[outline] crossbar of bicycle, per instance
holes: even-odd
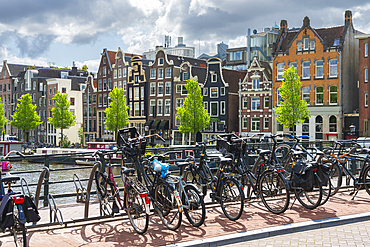
[[[61,154],[51,154],[39,155],[45,159],[44,165],[45,165],[41,172],[39,170],[12,172],[13,175],[18,175],[30,173],[41,173],[39,177],[38,183],[27,184],[27,183],[23,178],[21,185],[16,185],[12,187],[21,187],[23,193],[31,194],[29,188],[31,186],[37,186],[34,198],[37,208],[40,200],[43,200],[43,206],[45,207],[49,206],[50,210],[50,222],[48,223],[34,224],[31,228],[43,227],[58,224],[66,226],[69,224],[74,223],[95,220],[99,219],[110,218],[110,216],[99,216],[89,217],[89,208],[91,195],[96,194],[96,190],[92,190],[92,185],[94,178],[95,172],[98,168],[99,164],[96,163],[93,167],[89,166],[79,167],[74,166],[69,168],[50,169],[50,157],[61,156],[73,156],[73,157],[90,155],[94,152],[83,152],[85,153]],[[76,197],[78,203],[84,203],[84,218],[72,219],[67,221],[63,221],[60,210],[57,207],[53,198],[60,198],[64,197]],[[81,170],[84,169],[92,169],[89,178],[84,178],[80,179],[75,173],[72,180],[53,181],[49,181],[50,173],[51,173],[69,170]],[[49,186],[55,184],[73,183],[74,181],[76,188],[76,192],[70,192],[51,195],[49,192]],[[246,153],[247,162],[252,165],[257,157],[254,153],[254,151],[262,146],[266,147],[266,144],[256,143],[248,144],[249,147]],[[348,167],[351,166],[351,170],[355,172],[359,170],[356,163],[362,160],[351,159],[347,163]],[[186,157],[185,152],[193,150],[196,158],[198,149],[194,146],[181,147],[184,154],[182,157]],[[160,148],[149,149],[148,147],[147,152],[160,153],[170,149]],[[330,142],[316,142],[314,145],[322,148],[331,144]],[[86,189],[83,187],[82,182],[89,181]],[[340,189],[346,189],[351,186],[348,183]],[[178,159],[174,160],[168,160],[169,163],[176,161],[181,161],[184,159]],[[217,204],[208,201],[207,205],[212,206]],[[7,159],[10,161],[14,160],[14,156]],[[41,188],[43,187],[44,195],[41,195]],[[120,167],[120,164],[112,164],[116,167]],[[312,142],[307,142],[306,145],[312,145]],[[126,215],[125,213],[120,213],[121,216]],[[103,166],[105,166],[106,162],[102,162]],[[120,176],[116,176],[113,178],[120,178]],[[305,146],[305,141],[301,143]],[[217,167],[211,169],[217,170]],[[123,190],[122,186],[119,190]],[[209,147],[214,148],[214,145]],[[29,157],[27,154],[26,159]],[[58,213],[61,215],[58,217]],[[174,172],[179,172],[175,170]]]

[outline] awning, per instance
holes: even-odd
[[[148,120],[145,124],[145,126],[148,126],[149,128],[150,130],[152,125],[154,121],[155,120]]]
[[[165,130],[169,129],[169,120],[162,120],[158,127],[160,130]]]
[[[158,129],[158,126],[161,121],[162,120],[155,120],[152,125],[150,129]]]

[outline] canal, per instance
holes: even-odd
[[[73,181],[73,175],[76,174],[81,180],[85,179],[89,179],[93,166],[83,166],[60,164],[50,164],[49,166],[50,172],[49,183],[49,194],[55,195],[65,193],[75,193],[76,189],[75,185]],[[43,163],[15,162],[12,162],[12,168],[10,172],[11,173],[30,171],[29,173],[14,174],[26,180],[28,184],[37,184],[39,180],[40,175],[44,167]],[[76,203],[76,197],[63,197],[61,198],[55,198],[55,200],[57,205],[71,203]],[[114,176],[119,176],[120,174],[118,166],[112,168]],[[31,194],[35,195],[37,185],[29,186]],[[122,187],[123,185],[121,178],[114,178],[119,187]],[[16,186],[14,186],[14,191],[21,191],[20,182],[17,182]],[[82,184],[86,189],[88,185],[88,181],[81,181]],[[94,180],[92,186],[92,191],[96,191],[96,185]],[[98,200],[96,195],[94,193],[90,201]],[[52,184],[58,181],[71,181],[71,182]],[[42,185],[40,196],[44,196],[44,189]],[[39,206],[44,205],[40,199]],[[68,168],[68,170],[57,171],[59,169],[65,169]],[[39,171],[35,172],[31,173],[31,171]],[[84,169],[77,169],[79,168],[86,168]]]

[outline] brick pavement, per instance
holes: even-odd
[[[68,227],[48,227],[41,229],[33,229],[29,230],[28,235],[30,246],[61,246],[160,246],[220,236],[226,236],[230,234],[248,232],[258,229],[264,230],[273,227],[301,222],[313,221],[323,219],[355,214],[369,212],[369,207],[370,197],[365,191],[361,191],[353,202],[348,192],[342,192],[329,200],[328,203],[314,210],[308,210],[304,208],[297,202],[294,204],[293,208],[280,215],[276,215],[271,213],[264,208],[263,204],[259,202],[247,203],[241,219],[235,222],[230,221],[224,216],[220,207],[212,207],[207,209],[207,214],[205,224],[199,228],[191,227],[184,215],[182,225],[176,232],[168,230],[164,227],[157,216],[151,217],[148,231],[143,236],[135,233],[128,220],[121,217],[116,217],[114,221],[101,220],[75,224],[69,224]],[[82,217],[84,209],[82,205],[68,205],[61,207],[62,214],[65,220]],[[2,234],[0,238],[0,246],[14,246],[11,237]],[[91,211],[90,216],[94,216],[98,215],[98,204],[91,204]],[[49,217],[47,209],[40,209],[43,221],[48,221]]]

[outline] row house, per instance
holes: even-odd
[[[26,65],[12,64],[8,63],[6,59],[5,61],[4,59],[2,68],[0,72],[0,94],[1,102],[3,103],[4,109],[6,109],[5,113],[5,117],[9,120],[11,119],[11,116],[17,103],[17,99],[13,91],[13,82],[17,83],[19,73],[26,70],[31,66]],[[11,134],[15,135],[18,130],[10,125],[10,121],[3,126],[6,134],[11,135]]]
[[[207,60],[207,72],[205,80],[202,87],[204,106],[210,114],[210,122],[208,127],[203,131],[203,140],[215,139],[218,134],[225,133],[238,132],[239,130],[238,122],[239,108],[239,83],[245,78],[246,72],[226,69],[222,69],[222,60],[218,58],[211,58]]]
[[[357,86],[358,76],[358,40],[354,38],[357,32],[353,27],[351,11],[345,11],[345,24],[342,26],[326,28],[314,28],[310,26],[310,19],[307,17],[304,18],[302,27],[298,30],[289,30],[286,19],[281,21],[279,36],[273,46],[274,64],[273,83],[274,81],[274,106],[278,106],[280,102],[278,89],[282,83],[284,70],[292,66],[296,69],[302,83],[302,99],[306,101],[311,114],[310,118],[305,120],[304,124],[295,127],[298,135],[302,134],[309,135],[311,139],[318,140],[328,140],[346,138],[351,123],[356,120],[356,112],[358,109],[358,101],[352,99],[358,99],[358,90]],[[274,123],[273,133],[278,133],[283,131],[283,127],[278,123]]]
[[[175,90],[177,90],[177,86],[178,81],[174,82],[174,77],[183,77],[179,80],[182,85],[186,84],[186,80],[189,79],[189,73],[181,73],[180,66],[183,62],[188,61],[191,65],[199,67],[205,67],[205,61],[201,60],[167,54],[164,49],[159,48],[156,52],[155,60],[149,63],[148,71],[149,75],[147,80],[148,90],[148,112],[147,121],[145,125],[149,133],[159,133],[166,140],[165,145],[171,144],[171,130],[175,128],[174,117],[174,111],[171,109],[175,103]],[[157,143],[164,144],[154,139],[150,141],[153,146]]]
[[[83,135],[83,140],[86,146],[86,143],[97,139],[98,134],[97,127],[97,120],[98,120],[97,116],[98,102],[97,97],[98,85],[97,80],[94,79],[94,75],[89,74],[85,83],[85,88],[83,91],[82,101],[83,109],[83,133],[78,133]]]
[[[176,119],[177,113],[177,108],[183,105],[185,99],[188,93],[185,86],[188,79],[198,81],[199,85],[202,87],[207,72],[206,68],[193,65],[193,64],[188,61],[185,61],[180,64],[179,69],[175,69],[173,81],[175,86],[174,93],[173,91],[174,97],[174,104],[171,104],[171,112],[175,113],[172,114],[171,121],[175,125],[171,127],[172,131],[171,135],[173,136],[171,144],[174,145],[185,145],[189,143],[190,134],[179,132],[180,120]],[[199,132],[197,140],[201,137]]]
[[[272,134],[272,70],[270,64],[264,61],[260,61],[256,55],[253,59],[251,64],[247,71],[247,73],[240,86],[240,96],[239,109],[241,113],[239,121],[239,131],[242,136],[247,136],[252,135],[258,132],[266,134]]]

